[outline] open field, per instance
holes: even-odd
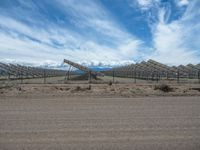
[[[88,83],[87,75],[86,78],[83,80],[80,75],[70,75],[70,79],[68,81],[67,76],[63,76],[47,77],[40,77],[30,78],[32,77],[20,79],[21,78],[13,78],[9,79],[6,77],[2,78],[1,76],[0,78],[0,85],[3,84],[22,84],[20,83],[27,84],[45,84],[43,83],[50,84],[58,84],[77,83]],[[153,84],[160,83],[173,84],[177,84],[177,81],[180,84],[199,84],[200,86],[200,80],[198,79],[183,78],[179,78],[179,81],[176,80],[178,79],[176,78],[168,78],[170,79],[162,78],[158,79],[160,80],[145,79],[135,78],[137,79],[130,77],[114,77],[114,82],[112,76],[98,76],[98,80],[94,81],[96,83],[107,83],[111,81],[111,82],[125,84],[133,83],[132,84],[138,83],[136,84]]]
[[[45,81],[48,85],[49,82],[49,84],[62,83],[60,84],[65,83],[66,79],[65,81],[66,77],[64,76],[58,76],[56,77],[47,77],[44,79],[43,77],[31,78],[28,79],[27,77],[26,79],[24,78],[23,80],[19,79],[13,79],[7,80],[9,79],[0,80],[0,84],[22,84],[20,83],[27,84],[43,84]]]
[[[177,84],[177,80],[176,78],[170,79],[163,78],[159,80],[143,79],[138,79],[137,77],[137,79],[129,77],[114,77],[114,83],[123,83],[130,84],[128,83],[136,84],[134,83],[141,84],[153,84],[160,83],[173,84]],[[179,78],[179,84],[198,84],[200,85],[199,79],[195,79],[183,78]],[[107,82],[112,81],[113,83],[113,77],[111,76],[103,76],[105,77],[100,77],[101,80],[105,82]]]
[[[0,87],[0,97],[33,97],[33,98],[42,96],[47,97],[55,97],[59,96],[60,97],[64,97],[68,96],[73,97],[79,96],[84,97],[112,97],[110,98],[117,97],[143,97],[168,96],[200,96],[200,85],[198,84],[168,84],[167,87],[169,87],[168,91],[164,91],[159,87],[166,84],[132,84],[128,83],[120,84],[114,84],[110,85],[107,83],[96,84],[94,83],[88,84],[88,82],[83,82],[63,84],[1,84]]]
[[[64,83],[64,77],[47,78],[47,82],[52,84],[43,84],[43,79],[32,79],[24,80],[22,85],[19,80],[14,80],[0,84],[0,150],[33,150],[37,149],[46,150],[52,150],[57,149],[62,150],[69,149],[80,150],[101,149],[120,149],[140,149],[157,150],[155,149],[200,150],[200,84],[179,84],[172,82],[167,84],[169,89],[166,92],[159,88],[163,83],[150,82],[142,80],[135,84],[133,79],[127,78],[115,78],[115,84],[111,83],[112,77],[103,77],[99,80],[93,81],[89,84],[87,80],[83,81],[75,81],[71,80]]]
[[[199,97],[188,97],[132,98],[94,98],[72,97],[51,97],[41,96],[37,98],[25,97],[10,97],[0,98],[0,150],[32,150],[36,149],[49,150],[60,149],[58,150],[73,149],[79,149],[83,150],[96,149],[131,149],[143,149],[154,150],[158,149],[195,150],[200,150],[200,101]]]

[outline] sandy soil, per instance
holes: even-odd
[[[145,83],[137,84],[129,83],[108,85],[108,82],[97,84],[98,82],[89,84],[85,82],[61,84],[0,84],[0,150],[52,150],[56,149],[63,150],[67,149],[78,150],[76,149],[84,150],[105,149],[109,150],[113,149],[117,150],[126,149],[154,150],[158,149],[195,150],[200,150],[200,84],[169,84],[170,90],[168,93],[156,88],[161,84],[149,84]]]
[[[200,97],[185,97],[129,98],[106,98],[62,97],[49,97],[40,95],[39,97],[30,98],[18,97],[8,97],[0,98],[0,150],[64,150],[68,149],[73,150],[95,150],[99,149],[112,150],[130,150],[137,149],[142,150],[146,149],[151,150],[200,150]]]
[[[171,91],[167,92],[163,92],[163,91],[155,88],[156,86],[160,86],[160,84],[111,84],[113,85],[105,84],[84,84],[86,83],[80,84],[81,83],[77,84],[23,84],[1,85],[0,88],[0,97],[14,96],[15,97],[19,96],[22,97],[22,96],[26,97],[55,96],[53,97],[60,96],[68,96],[95,97],[137,97],[154,96],[152,97],[159,96],[200,96],[200,85],[198,84],[182,84],[176,85],[178,84],[168,85],[171,89]]]

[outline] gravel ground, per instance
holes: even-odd
[[[71,96],[78,97],[76,96],[88,98],[89,97],[99,97],[103,96],[104,98],[106,97],[115,98],[124,97],[128,98],[133,97],[152,97],[161,96],[161,97],[165,96],[169,97],[170,96],[200,96],[200,85],[198,84],[177,84],[173,85],[157,84],[115,84],[111,85],[105,84],[82,84],[78,83],[80,84],[28,84],[4,85],[0,85],[0,97],[17,97],[21,98],[22,97],[30,97],[34,98],[39,97],[37,98],[44,97],[44,98],[51,97],[73,97]],[[158,87],[162,87],[163,85],[168,87],[172,90],[166,91],[160,90],[163,88],[156,88]]]
[[[48,97],[32,98],[28,97],[26,98],[14,97],[0,98],[0,150],[67,150],[73,149],[76,150],[95,150],[99,149],[114,150],[138,149],[142,150],[146,149],[151,150],[166,150],[200,150],[200,97],[160,97],[154,98],[150,97],[144,98],[102,98],[62,97]]]

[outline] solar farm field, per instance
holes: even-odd
[[[58,149],[62,150],[69,149],[80,150],[105,149],[137,149],[146,150],[167,149],[186,150],[190,149],[195,150],[200,150],[200,95],[199,72],[198,65],[186,66],[184,70],[179,66],[176,68],[167,66],[163,66],[156,64],[152,68],[149,64],[155,62],[151,60],[147,62],[114,68],[100,72],[95,71],[76,63],[65,60],[69,65],[78,69],[85,73],[79,74],[71,70],[63,70],[21,66],[14,64],[1,64],[0,95],[0,150],[25,150],[46,149],[51,150]]]
[[[58,95],[53,97],[41,95],[36,97],[14,97],[0,98],[0,149],[3,150],[13,149],[18,150],[25,150],[46,149],[51,150],[58,149],[62,150],[69,149],[79,149],[83,150],[102,149],[114,149],[118,150],[123,149],[131,149],[152,150],[165,149],[188,150],[199,150],[200,146],[200,120],[199,116],[200,112],[199,108],[200,104],[199,97],[167,97],[131,98],[102,98],[102,96],[96,97],[63,97]]]

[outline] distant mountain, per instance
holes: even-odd
[[[105,71],[111,69],[113,67],[108,67],[104,66],[106,67],[98,66],[89,66],[90,69],[96,71]]]
[[[63,63],[57,63],[49,61],[41,64],[31,63],[19,61],[13,60],[5,60],[1,62],[5,63],[20,64],[20,65],[29,66],[44,68],[55,69],[67,70],[69,69],[69,65],[66,64],[62,62]],[[132,63],[133,62],[121,62],[117,64],[113,63],[107,64],[100,62],[96,63],[92,62],[75,62],[78,63],[91,69],[91,70],[98,71],[108,70],[112,68],[113,67],[125,65]],[[75,68],[73,68],[73,70],[78,70]]]

